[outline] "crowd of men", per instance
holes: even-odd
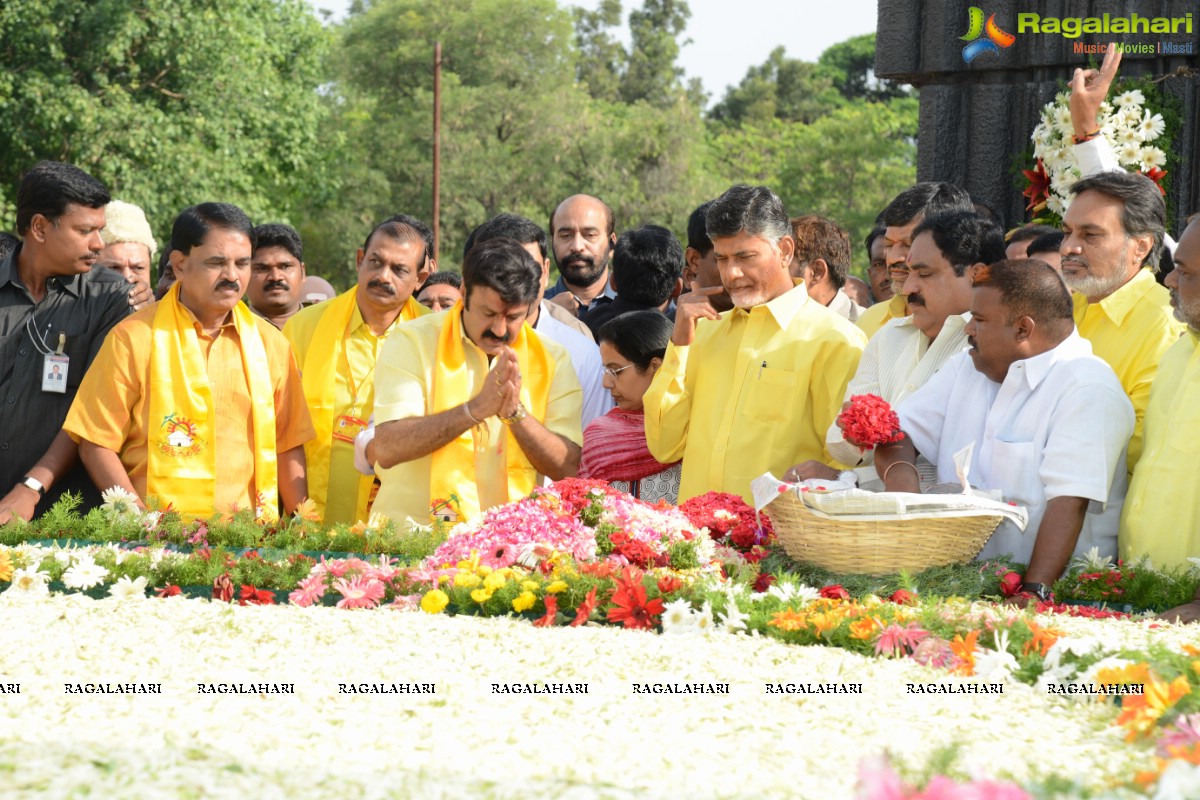
[[[327,524],[365,520],[372,512],[425,522],[434,506],[468,518],[579,470],[583,428],[613,407],[601,377],[620,368],[602,363],[593,334],[616,315],[650,310],[674,320],[670,345],[644,397],[646,445],[660,463],[682,462],[679,501],[715,489],[749,496],[751,480],[768,471],[791,480],[839,478],[867,489],[914,492],[957,479],[956,453],[973,446],[970,481],[1029,509],[1026,532],[1004,522],[983,552],[1026,561],[1025,591],[1043,598],[1073,556],[1090,550],[1177,567],[1200,554],[1200,488],[1188,454],[1200,445],[1200,224],[1194,217],[1181,233],[1164,286],[1155,279],[1167,226],[1163,196],[1148,178],[1114,169],[1094,120],[1118,64],[1110,57],[1101,69],[1077,72],[1070,104],[1081,171],[1061,229],[1019,228],[1007,241],[995,215],[950,183],[918,183],[887,204],[866,242],[867,282],[849,276],[851,240],[837,222],[814,214],[790,218],[770,188],[738,185],[696,209],[687,222],[686,246],[657,224],[622,232],[605,202],[583,193],[564,199],[549,215],[549,229],[511,213],[484,220],[468,239],[459,271],[437,271],[430,229],[404,213],[375,224],[356,253],[356,284],[341,295],[307,275],[300,236],[287,224],[254,225],[236,205],[205,201],[180,212],[161,251],[140,208],[112,199],[104,185],[74,165],[42,161],[27,172],[17,192],[17,232],[0,264],[0,475],[0,520],[33,518],[68,490],[95,504],[99,489],[122,487],[140,499],[156,496],[186,516],[204,518],[232,507],[291,512],[307,497]],[[835,418],[849,396],[877,394],[897,408],[906,437],[872,451],[846,439]],[[157,302],[149,281],[158,254]],[[549,286],[551,257],[561,277]]]

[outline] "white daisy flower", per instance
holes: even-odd
[[[102,492],[102,510],[110,521],[115,521],[137,517],[139,513],[137,497],[122,487],[114,486]]]
[[[63,582],[68,588],[85,590],[102,582],[108,574],[108,570],[96,563],[91,555],[84,554],[79,556],[74,565],[65,571],[62,578]]]
[[[1142,163],[1143,169],[1148,170],[1156,167],[1160,168],[1164,166],[1166,162],[1165,153],[1157,147],[1151,146],[1144,146],[1139,151],[1138,160]]]
[[[665,605],[661,619],[664,634],[685,635],[695,631],[695,627],[690,602],[682,597]]]
[[[110,587],[109,596],[121,601],[144,599],[147,582],[147,576],[140,576],[133,580],[124,575]]]
[[[1132,104],[1141,105],[1145,104],[1145,97],[1141,91],[1135,89],[1124,93],[1114,98],[1114,102],[1117,106],[1124,107]]]
[[[16,569],[12,576],[10,585],[4,594],[43,596],[48,594],[48,575],[32,567]]]
[[[712,608],[710,603],[706,601],[701,609],[692,613],[692,622],[696,631],[703,635],[708,635],[712,633],[714,629],[714,624]]]

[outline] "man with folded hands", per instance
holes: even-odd
[[[941,482],[958,482],[954,455],[973,444],[975,453],[968,469],[971,484],[1001,491],[1005,500],[1028,508],[1030,521],[1024,533],[1005,520],[985,545],[981,559],[1008,554],[1029,565],[1024,577],[1026,591],[1045,598],[1073,555],[1097,547],[1102,555],[1116,555],[1118,523],[1127,486],[1125,464],[1126,450],[1134,425],[1133,407],[1112,370],[1074,329],[1071,297],[1054,269],[1037,260],[1001,261],[975,271],[970,321],[966,327],[970,349],[953,357],[933,378],[897,406],[905,439],[876,449],[875,465],[888,491],[919,492],[915,459],[919,452],[936,465]]]

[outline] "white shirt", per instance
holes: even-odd
[[[869,340],[856,373],[849,383],[845,396],[847,403],[853,395],[875,394],[894,406],[929,380],[952,356],[966,348],[967,338],[964,328],[970,314],[949,316],[932,344],[924,333],[914,325],[912,316],[890,321]],[[878,479],[873,466],[874,449],[865,451],[845,441],[841,429],[835,422],[827,431],[826,441],[830,454],[839,462],[852,465],[861,463],[858,483],[863,486]]]
[[[1083,497],[1091,501],[1074,551],[1077,556],[1096,546],[1102,555],[1116,556],[1118,525],[1127,486],[1125,452],[1134,424],[1133,408],[1109,365],[1092,354],[1091,345],[1075,331],[1053,350],[1012,364],[1002,384],[994,382],[976,370],[968,352],[955,355],[929,382],[905,399],[897,409],[903,427],[919,450],[937,466],[940,482],[957,482],[953,454],[974,441],[975,447],[969,478],[974,486],[1002,491],[1005,500],[1028,508],[1029,525],[1023,534],[1009,521],[1002,522],[978,558],[991,558],[1008,552],[1021,561],[1029,561],[1047,502],[1056,497]]]
[[[833,298],[827,306],[829,309],[850,322],[856,322],[864,310],[864,308],[853,301],[845,291],[844,288],[839,289]]]
[[[554,318],[547,309],[544,299],[539,312],[536,328],[537,333],[563,346],[567,351],[583,391],[583,400],[581,425],[583,429],[594,419],[607,413],[614,405],[611,394],[603,385],[603,365],[597,345],[585,336]]]

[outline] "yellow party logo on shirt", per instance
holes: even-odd
[[[159,430],[165,434],[165,438],[159,439],[156,443],[158,449],[162,454],[179,458],[191,458],[202,452],[205,445],[203,438],[199,436],[195,424],[186,418],[173,412],[165,416]]]

